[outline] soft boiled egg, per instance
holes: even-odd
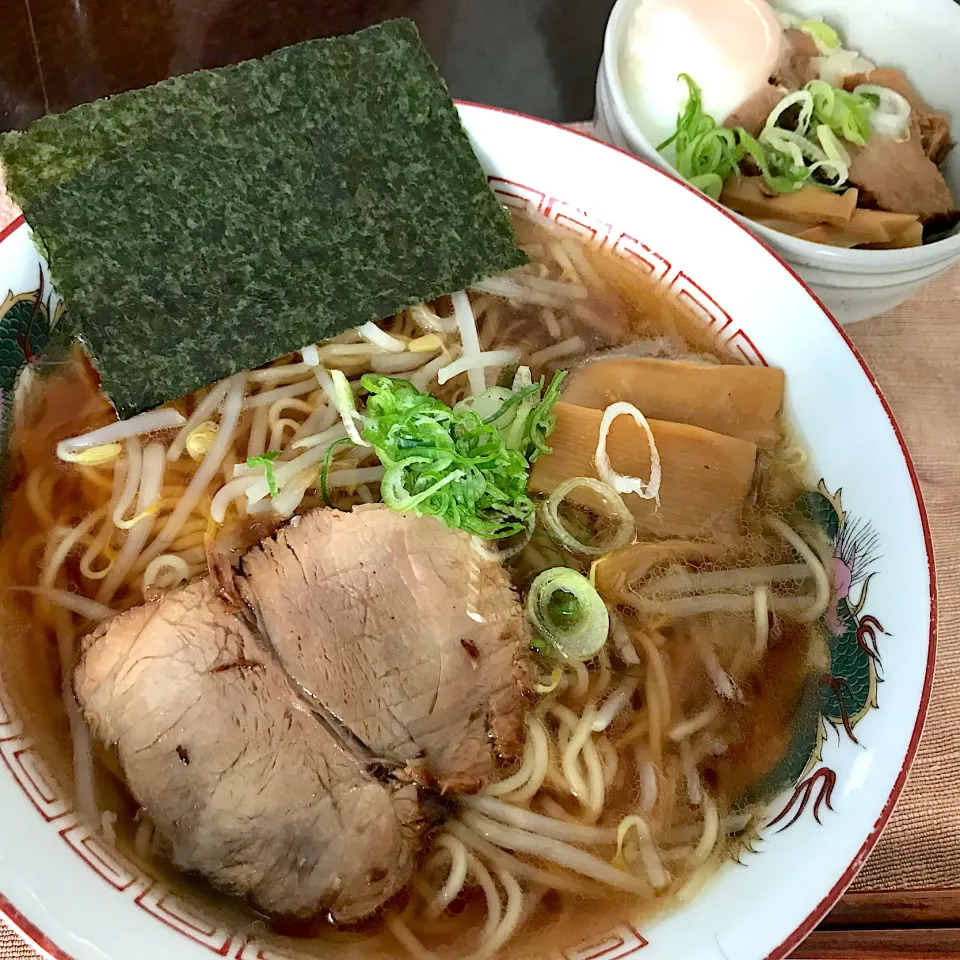
[[[641,0],[628,23],[620,53],[620,70],[623,89],[635,119],[654,146],[669,137],[676,128],[676,119],[689,94],[686,85],[677,77],[686,72],[702,89],[704,110],[720,123],[767,83],[780,58],[783,33],[773,10],[765,0]]]

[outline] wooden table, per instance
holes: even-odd
[[[594,78],[601,50],[603,27],[614,0],[6,0],[2,15],[4,42],[0,58],[0,130],[18,128],[47,112],[198,68],[221,65],[256,56],[295,41],[351,31],[390,16],[405,15],[415,19],[454,96],[492,103],[560,121],[586,120],[592,115]],[[952,682],[954,670],[960,675],[960,648],[955,661],[945,642],[958,634],[957,602],[960,598],[960,482],[954,470],[960,459],[960,431],[956,426],[960,400],[960,325],[960,274],[959,270],[935,286],[918,305],[851,329],[851,335],[883,387],[914,454],[931,517],[938,556],[942,602],[939,677]],[[860,891],[848,894],[797,953],[802,959],[960,957],[960,888],[960,869],[939,875],[940,889],[908,892]],[[937,725],[938,698],[935,692],[931,724],[916,769],[942,762],[955,765],[960,786],[960,735]],[[941,702],[951,703],[950,691],[941,685]],[[955,843],[960,849],[960,823],[955,823]]]

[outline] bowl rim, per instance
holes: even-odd
[[[20,213],[17,217],[4,227],[0,232],[0,244],[9,236],[26,223],[24,214]]]
[[[861,267],[915,268],[922,264],[932,266],[960,257],[960,230],[932,243],[912,248],[889,250],[864,250],[837,248],[784,234],[750,220],[751,229],[759,234],[769,243],[779,244],[792,255],[812,261],[821,261],[815,265],[828,269],[833,265],[842,265],[845,273]],[[637,7],[646,0],[616,0],[604,31],[603,48],[599,71],[605,82],[610,99],[609,106],[615,122],[631,147],[652,157],[660,156],[631,113],[620,81],[619,60],[619,44],[627,11]],[[662,170],[674,178],[682,180],[671,165],[664,160]],[[950,6],[954,6],[953,0],[947,0]]]
[[[769,953],[764,960],[784,960],[806,937],[839,899],[866,861],[885,827],[902,792],[918,749],[931,698],[936,658],[939,609],[935,559],[930,524],[917,471],[900,428],[878,383],[845,330],[819,298],[780,254],[746,227],[727,209],[684,181],[642,157],[600,140],[596,137],[574,127],[531,116],[513,110],[458,99],[454,101],[461,111],[499,113],[585,139],[598,147],[613,151],[678,183],[701,201],[713,207],[777,261],[821,309],[857,362],[874,391],[891,426],[909,475],[917,507],[927,560],[930,618],[924,675],[916,717],[900,770],[878,817],[856,854],[827,893],[800,924]],[[0,890],[0,915],[30,943],[57,960],[75,960],[72,956],[58,946],[30,920]],[[21,214],[0,231],[0,243],[26,225],[25,217]]]

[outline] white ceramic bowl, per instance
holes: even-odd
[[[804,16],[821,16],[842,34],[846,47],[856,49],[876,64],[901,68],[929,103],[949,116],[955,138],[960,138],[960,6],[950,0],[775,0],[774,6]],[[839,249],[791,237],[743,218],[738,218],[782,256],[810,286],[842,324],[874,317],[902,303],[960,259],[960,233],[915,249],[881,251]],[[608,22],[597,84],[595,122],[599,137],[672,171],[630,114],[620,81],[619,65],[625,29],[633,12],[644,0],[618,0]],[[960,203],[960,149],[956,149],[941,168],[955,196]]]
[[[656,919],[640,921],[627,915],[602,943],[570,945],[568,960],[713,960],[782,958],[805,936],[843,892],[875,843],[903,784],[918,741],[933,674],[935,601],[932,553],[917,480],[899,432],[873,380],[837,324],[789,269],[731,217],[689,188],[626,153],[548,123],[484,107],[461,105],[461,114],[495,192],[506,205],[534,210],[632,259],[695,309],[740,359],[786,368],[790,416],[812,453],[813,466],[833,501],[817,500],[836,543],[838,580],[846,585],[843,564],[853,564],[853,586],[832,601],[838,611],[861,607],[838,637],[832,671],[862,705],[850,719],[857,742],[817,717],[822,743],[803,756],[802,785],[774,802],[755,852],[722,869],[694,902]],[[38,730],[23,722],[8,682],[12,668],[2,634],[17,626],[3,621],[0,633],[0,910],[50,957],[80,960],[201,960],[217,955],[238,960],[290,958],[290,947],[266,942],[249,924],[209,914],[191,894],[149,874],[100,840],[76,815],[70,795],[43,754]],[[37,255],[25,226],[0,241],[0,289],[29,297],[37,282]],[[852,559],[867,536],[877,546],[868,570]]]

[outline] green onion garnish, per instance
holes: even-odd
[[[361,378],[362,387],[368,392],[362,438],[373,446],[386,471],[380,485],[383,502],[391,508],[436,516],[448,525],[487,539],[503,539],[524,531],[535,508],[526,491],[530,464],[544,449],[555,420],[551,410],[557,400],[563,375],[558,373],[541,397],[543,383],[518,391],[522,398],[503,400],[503,388],[490,388],[500,394],[488,400],[483,393],[452,409],[437,399],[416,389],[409,381],[369,373]],[[516,411],[505,431],[500,429],[497,421],[511,409]],[[495,402],[494,413],[484,420],[473,408],[486,409]],[[509,443],[504,434],[516,434],[516,443]]]
[[[550,452],[550,448],[545,444],[556,423],[556,415],[552,413],[552,409],[559,400],[561,385],[566,376],[566,371],[560,371],[555,373],[541,400],[533,409],[527,420],[523,435],[523,445],[522,450],[530,463],[534,463],[541,454]],[[543,390],[544,378],[540,379],[540,389]]]
[[[820,53],[824,55],[836,50],[841,46],[840,37],[836,31],[822,20],[803,20],[797,24],[798,28],[809,35],[815,42]]]
[[[683,73],[678,77],[686,83],[689,94],[684,110],[679,116],[675,133],[657,147],[658,153],[673,143],[676,154],[676,169],[681,176],[713,199],[719,198],[723,182],[736,169],[739,160],[736,135],[733,131],[718,126],[713,118],[703,110],[701,89],[688,74]]]
[[[754,137],[741,127],[730,129],[719,127],[713,118],[703,110],[701,89],[688,74],[680,74],[690,94],[677,120],[676,132],[656,148],[661,151],[672,144],[676,153],[675,168],[684,179],[714,199],[718,199],[724,182],[732,173],[739,176],[739,165],[747,156],[751,157],[768,186],[778,193],[792,193],[809,182],[827,189],[840,189],[847,183],[849,159],[836,136],[862,147],[871,133],[870,116],[877,108],[879,97],[863,92],[848,92],[818,80],[811,81],[803,89],[785,95],[771,112],[759,137]],[[797,109],[792,127],[781,126],[781,118],[792,108]],[[828,26],[814,22],[826,40],[835,35]]]
[[[334,453],[339,449],[347,445],[355,445],[353,441],[348,437],[336,441],[327,448],[324,459],[320,477],[320,489],[323,500],[331,508],[334,506],[328,494],[328,476],[330,467]]]
[[[858,146],[864,146],[871,133],[869,117],[879,103],[879,97],[875,100],[863,94],[852,93],[834,87],[821,80],[813,80],[803,88],[811,95],[813,104],[813,126],[824,123],[837,135]],[[798,131],[806,135],[808,130]]]
[[[278,496],[279,490],[276,479],[273,461],[281,455],[281,451],[277,450],[271,450],[261,455],[249,457],[246,462],[248,467],[253,469],[262,467],[264,471],[264,475],[267,483],[270,497],[274,498]]]
[[[714,119],[703,110],[701,89],[687,73],[678,77],[686,83],[689,93],[684,109],[679,116],[675,133],[656,148],[661,151],[673,143],[676,153],[676,170],[683,178],[713,199],[719,199],[723,184],[732,173],[739,174],[739,164],[748,154],[754,159],[768,185],[778,192],[794,192],[809,178],[809,172],[803,167],[797,168],[788,155],[762,145],[742,128],[730,129],[719,127]]]
[[[797,190],[806,183],[810,176],[810,170],[805,166],[796,164],[786,152],[764,145],[742,128],[737,129],[741,159],[747,155],[751,156],[758,166],[765,181],[777,193],[789,193]]]
[[[356,407],[354,395],[350,384],[343,372],[337,369],[331,369],[329,373],[333,384],[335,404],[341,417],[342,421],[350,439],[358,446],[364,444],[356,425],[356,421],[359,416]]]
[[[546,654],[551,652],[550,645],[556,648],[556,653],[562,658],[577,661],[586,661],[595,656],[605,645],[609,630],[609,614],[602,599],[586,577],[566,567],[554,567],[540,573],[532,582],[526,601],[527,617],[539,637],[548,642],[538,652]]]

